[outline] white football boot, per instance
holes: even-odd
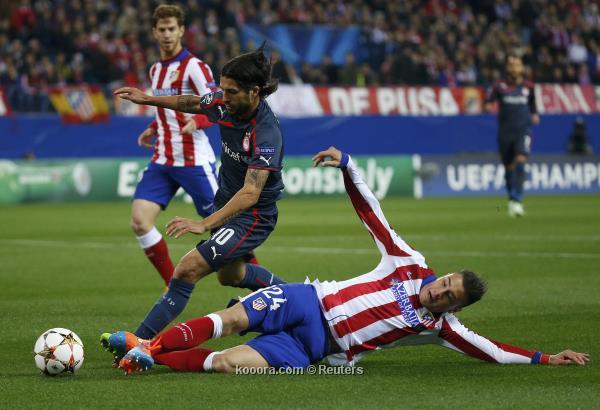
[[[508,204],[508,215],[511,217],[521,217],[525,215],[525,212],[522,203],[515,201],[511,200]]]

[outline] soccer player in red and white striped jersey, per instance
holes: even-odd
[[[140,245],[167,285],[172,276],[174,269],[165,240],[155,226],[155,221],[160,211],[166,209],[170,201],[181,186],[192,198],[198,214],[205,217],[213,211],[213,199],[218,186],[217,182],[214,152],[203,129],[213,125],[203,113],[191,116],[169,109],[157,108],[156,118],[138,138],[138,144],[154,149],[154,154],[137,187],[132,205],[132,214],[131,225]],[[210,67],[183,47],[181,40],[184,32],[184,13],[178,6],[168,5],[159,5],[153,14],[153,34],[159,45],[161,60],[151,66],[150,75],[153,95],[181,95],[188,94],[203,95],[209,93],[215,84]]]
[[[412,248],[390,227],[376,198],[363,180],[357,167],[349,156],[332,147],[314,156],[315,165],[341,167],[346,190],[359,217],[371,235],[381,254],[381,260],[374,270],[349,280],[272,286],[252,293],[231,308],[179,324],[150,341],[132,349],[120,364],[127,372],[147,369],[155,363],[166,365],[176,370],[233,372],[240,368],[302,368],[323,359],[333,365],[354,365],[368,352],[401,345],[436,344],[481,360],[495,363],[534,364],[587,364],[590,355],[567,350],[551,355],[494,341],[467,329],[453,313],[480,299],[485,292],[485,284],[471,271],[454,272],[438,278],[427,265],[422,254]],[[249,331],[262,333],[245,344],[220,352],[195,347],[208,339]]]

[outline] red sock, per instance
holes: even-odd
[[[181,371],[204,372],[204,363],[209,354],[213,352],[213,350],[201,348],[197,348],[191,349],[163,353],[152,355],[156,363],[167,366],[176,371]]]
[[[197,346],[209,339],[213,337],[214,327],[214,322],[210,317],[206,316],[181,323],[165,331],[152,341],[152,346],[160,345],[162,350],[168,351],[189,349]]]
[[[161,240],[154,245],[150,247],[144,249],[145,254],[154,266],[164,280],[166,286],[168,286],[169,282],[172,277],[174,269],[173,264],[170,258],[167,245],[163,237]]]

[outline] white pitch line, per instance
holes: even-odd
[[[522,251],[509,252],[495,251],[432,251],[421,251],[426,256],[430,255],[476,257],[495,257],[552,258],[575,259],[579,258],[584,259],[600,259],[600,253],[585,253]],[[62,248],[88,248],[92,249],[125,248],[138,248],[138,244],[132,243],[83,242],[55,241],[49,240],[10,239],[0,240],[0,245],[39,246]],[[266,251],[287,253],[291,252],[313,254],[358,254],[363,255],[370,254],[377,255],[378,252],[375,247],[371,248],[353,248],[319,247],[273,246],[266,245],[263,249]],[[194,245],[176,244],[169,244],[170,247],[177,248],[190,248]]]

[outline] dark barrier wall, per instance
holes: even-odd
[[[356,154],[385,155],[418,153],[423,154],[453,154],[469,152],[487,152],[496,150],[496,118],[490,115],[475,116],[433,117],[329,117],[294,119],[280,119],[284,134],[286,155],[310,155],[330,145],[335,145],[346,151]],[[21,158],[31,152],[38,158],[76,158],[149,156],[151,151],[137,146],[136,137],[150,122],[150,118],[124,117],[113,117],[107,124],[83,125],[63,125],[57,116],[36,117],[18,116],[14,117],[0,117],[0,158]],[[542,117],[542,123],[534,128],[533,153],[548,154],[564,153],[568,137],[573,127],[575,115],[549,115]],[[596,153],[600,153],[600,115],[585,115],[590,141]],[[217,127],[210,127],[208,133],[216,152],[220,152]]]

